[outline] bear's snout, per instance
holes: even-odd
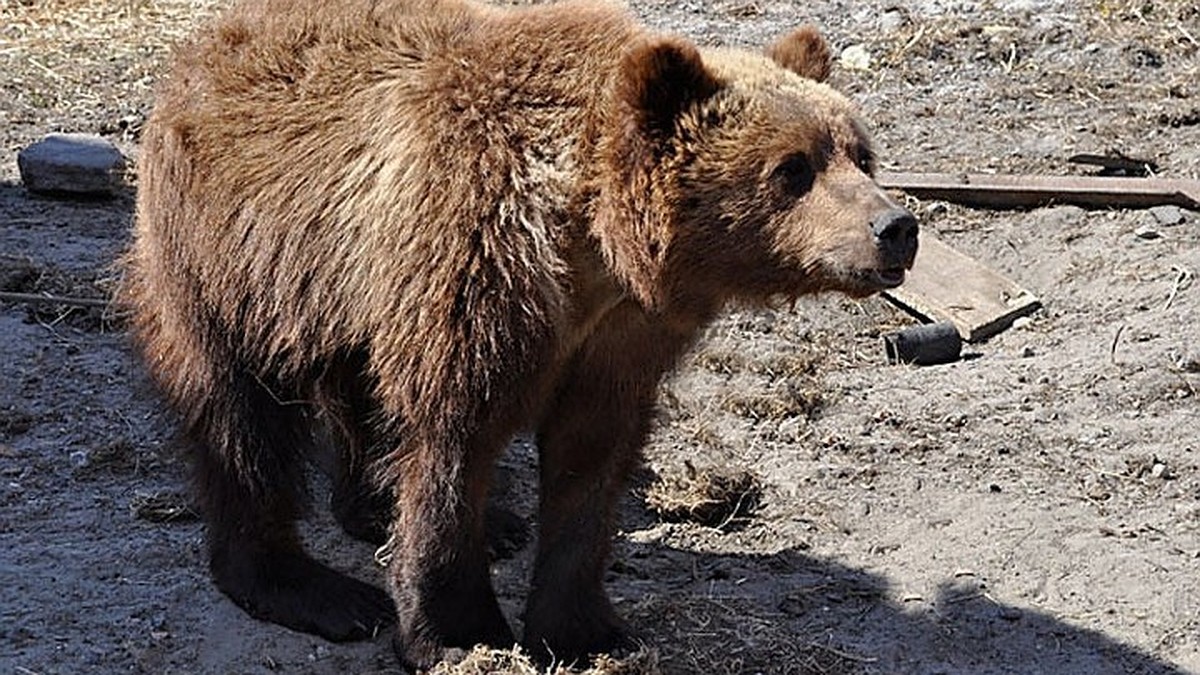
[[[919,225],[915,217],[908,209],[892,208],[878,214],[871,220],[870,227],[875,239],[882,268],[886,271],[899,272],[902,280],[904,269],[911,269],[917,252]]]

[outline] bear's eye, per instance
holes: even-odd
[[[815,172],[809,160],[804,155],[796,154],[788,157],[781,161],[772,172],[772,180],[778,184],[787,194],[794,196],[800,196],[807,193],[811,189],[815,179]]]
[[[856,154],[855,163],[859,170],[868,175],[874,175],[875,158],[873,153],[867,146],[858,146]]]

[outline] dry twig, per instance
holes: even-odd
[[[110,300],[104,299],[46,295],[12,292],[0,292],[0,301],[4,302],[45,305],[56,305],[80,307],[93,307],[106,308],[110,306]]]

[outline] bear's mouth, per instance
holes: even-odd
[[[906,270],[902,267],[893,267],[893,268],[870,270],[866,275],[869,282],[881,288],[888,289],[898,287],[904,282],[906,275]]]

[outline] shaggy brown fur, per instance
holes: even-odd
[[[727,50],[701,51],[685,40],[648,33],[619,9],[586,0],[555,6],[501,10],[458,0],[266,0],[242,3],[181,52],[144,134],[136,231],[124,291],[147,364],[177,412],[194,453],[194,482],[206,515],[211,569],[218,587],[255,616],[337,640],[364,637],[396,617],[398,652],[409,667],[429,667],[458,648],[514,641],[490,587],[483,520],[493,462],[517,430],[536,428],[541,461],[540,537],[523,641],[534,652],[568,659],[620,645],[626,634],[601,585],[618,495],[636,462],[654,410],[656,385],[706,322],[731,298],[758,301],[832,289],[861,296],[900,282],[915,253],[916,222],[873,185],[869,141],[851,105],[815,78],[828,73],[828,51],[813,30],[801,30],[772,47],[777,59]],[[311,560],[301,548],[294,525],[305,504],[304,461],[319,420],[339,432],[342,464],[335,481],[334,512],[353,534],[376,536],[376,522],[391,520],[390,597]]]

